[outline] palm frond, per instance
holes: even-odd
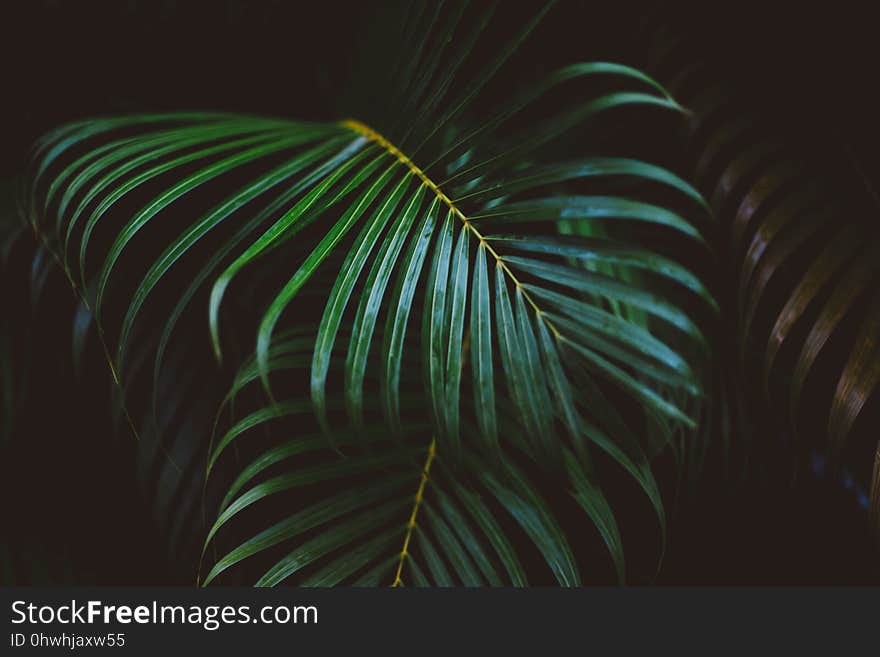
[[[800,448],[823,451],[838,477],[847,467],[858,474],[861,506],[866,506],[876,434],[874,427],[880,380],[878,337],[880,333],[880,297],[875,290],[879,281],[878,198],[845,144],[811,143],[806,153],[799,144],[802,138],[765,116],[742,95],[736,105],[729,103],[730,90],[715,77],[708,63],[693,64],[680,72],[671,90],[686,97],[693,112],[690,118],[691,176],[706,195],[730,241],[726,270],[735,283],[731,302],[732,317],[737,319],[736,358],[730,370],[761,382],[756,417],[775,417],[783,433],[792,436]],[[672,55],[657,58],[657,67],[669,66]],[[698,84],[712,76],[712,84]]]
[[[36,145],[32,161],[28,218],[53,249],[96,320],[115,377],[128,397],[143,369],[152,381],[152,414],[160,413],[159,384],[179,320],[199,302],[205,341],[224,365],[233,365],[229,391],[219,405],[207,455],[208,490],[222,478],[216,519],[207,527],[204,560],[219,552],[202,580],[207,584],[243,560],[270,560],[257,583],[269,586],[292,578],[304,583],[525,584],[516,534],[525,536],[559,584],[580,583],[579,566],[556,508],[544,498],[555,483],[591,520],[623,578],[623,553],[618,525],[596,469],[596,449],[636,480],[665,527],[665,512],[649,461],[664,447],[684,455],[704,399],[709,360],[703,329],[689,303],[711,312],[715,302],[684,254],[709,252],[702,234],[710,223],[706,204],[690,185],[668,170],[635,159],[588,154],[584,128],[614,112],[683,112],[659,85],[631,67],[600,62],[567,67],[493,112],[477,111],[474,102],[544,13],[527,24],[497,56],[457,86],[459,68],[468,58],[491,9],[473,22],[453,13],[427,8],[413,18],[417,25],[443,25],[427,33],[391,88],[370,97],[386,107],[382,122],[311,123],[225,114],[161,114],[87,121],[57,130]],[[598,77],[614,87],[518,125],[555,86],[589,84]],[[268,527],[255,525],[248,512],[307,487],[319,496]],[[293,439],[278,440],[276,426],[292,419],[298,428]],[[199,449],[191,444],[185,458],[197,462]],[[267,396],[253,393],[258,380]],[[279,546],[294,546],[278,559]]]

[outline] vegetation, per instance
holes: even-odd
[[[514,89],[502,75],[553,2],[509,32],[507,40],[487,54],[479,39],[495,15],[495,7],[411,3],[385,21],[364,50],[362,83],[345,91],[342,119],[323,122],[218,112],[169,112],[103,117],[62,125],[34,145],[21,195],[22,214],[41,243],[41,268],[56,264],[79,296],[72,351],[77,367],[100,352],[113,380],[116,420],[137,438],[138,476],[173,553],[184,555],[197,583],[408,586],[582,584],[584,572],[609,562],[618,582],[627,577],[621,514],[635,518],[641,549],[662,560],[669,509],[682,480],[698,475],[712,443],[729,428],[718,360],[719,292],[706,276],[715,261],[716,218],[701,194],[677,172],[637,152],[641,129],[679,135],[690,114],[653,78],[627,65],[607,62],[574,63]]]

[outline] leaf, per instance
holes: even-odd
[[[445,427],[447,437],[451,445],[451,452],[455,455],[459,454],[461,441],[460,432],[459,407],[460,403],[460,385],[464,354],[463,344],[469,268],[468,257],[469,244],[467,231],[463,228],[459,233],[457,243],[452,256],[452,268],[449,278],[451,296],[447,307],[448,313],[443,323],[449,326],[445,341],[448,345],[445,359],[446,369],[444,376],[445,388],[443,392],[445,421],[441,425]]]
[[[506,47],[490,54],[480,45],[486,29],[503,29],[501,2],[479,7],[419,5],[377,22],[399,60],[367,64],[380,70],[382,79],[352,86],[361,113],[338,123],[312,123],[224,114],[146,115],[81,122],[51,133],[33,151],[27,214],[85,296],[121,392],[120,415],[154,439],[146,473],[175,541],[195,533],[192,523],[203,494],[205,585],[232,569],[260,585],[306,584],[525,585],[532,575],[517,553],[524,536],[561,585],[579,585],[583,564],[568,543],[579,526],[547,502],[570,494],[604,541],[620,578],[625,564],[617,520],[593,470],[596,448],[646,493],[665,531],[663,507],[649,458],[668,448],[677,457],[700,440],[691,432],[705,405],[710,351],[698,316],[717,307],[698,271],[712,251],[702,234],[710,225],[707,205],[692,186],[662,166],[596,153],[585,129],[608,111],[683,110],[654,80],[627,66],[604,62],[566,66],[489,112],[484,92],[553,5],[548,3],[512,29]],[[551,91],[563,92],[594,76],[612,77],[613,90],[570,103],[543,103]],[[182,462],[173,475],[163,467],[172,454]],[[617,191],[613,195],[581,194],[601,185]],[[80,255],[74,272],[67,254]]]
[[[370,293],[362,295],[355,318],[345,366],[346,372],[346,400],[349,416],[356,427],[363,427],[363,385],[369,353],[381,303],[401,251],[416,219],[421,209],[424,196],[423,188],[419,187],[414,193],[389,232],[389,238],[383,242],[380,254],[376,259],[366,281],[365,288]]]
[[[446,354],[449,341],[449,326],[447,318],[451,315],[446,309],[449,275],[451,266],[452,246],[454,231],[453,223],[454,219],[452,212],[448,211],[434,250],[434,257],[426,302],[425,317],[427,328],[425,340],[427,353],[429,396],[433,404],[433,414],[437,428],[446,437],[448,429],[445,425],[446,416],[443,404],[445,392]]]
[[[511,256],[504,261],[516,268],[551,282],[566,286],[574,290],[615,299],[644,310],[664,320],[700,342],[706,342],[701,331],[690,318],[670,303],[658,296],[602,275],[583,272],[537,260]]]
[[[165,350],[180,317],[201,286],[224,259],[258,227],[271,216],[283,208],[301,193],[326,177],[336,168],[341,166],[358,151],[359,144],[354,143],[342,149],[334,156],[328,159],[266,206],[251,219],[243,224],[241,228],[204,264],[180,298],[169,316],[159,340],[154,363],[154,389],[157,384]]]
[[[510,484],[506,485],[491,473],[483,474],[483,481],[506,510],[512,515],[543,555],[560,584],[564,586],[577,586],[580,582],[580,576],[568,543],[554,518],[546,505],[524,480],[518,469],[507,462],[504,470],[511,478]]]
[[[615,518],[607,500],[599,488],[586,478],[584,470],[579,465],[571,452],[565,452],[566,469],[573,486],[572,494],[578,503],[593,521],[606,544],[615,564],[618,580],[623,583],[625,570],[621,539]]]
[[[321,199],[334,184],[341,179],[365,157],[368,152],[364,151],[346,160],[322,182],[292,207],[221,273],[212,286],[209,309],[210,327],[215,354],[220,358],[218,318],[219,308],[225,291],[232,279],[241,269],[282,238],[287,239],[304,228],[304,224],[314,219],[316,215],[307,213],[317,201]],[[346,195],[360,184],[380,163],[384,157],[380,156],[375,158],[347,181],[336,193],[335,198],[330,201],[331,204]],[[353,150],[363,146],[364,141],[355,141],[352,145]]]
[[[325,499],[283,520],[246,541],[217,561],[201,584],[207,585],[225,570],[239,562],[262,551],[345,514],[368,505],[374,500],[384,497],[403,483],[399,480],[381,482],[377,485],[364,487],[357,491],[348,491]]]
[[[481,429],[480,435],[485,438],[488,451],[497,450],[498,442],[494,382],[492,342],[491,331],[492,320],[489,300],[490,296],[486,260],[486,247],[481,243],[477,251],[473,281],[470,334],[471,338],[471,355],[475,397],[474,401],[476,417]]]
[[[326,398],[324,389],[334,342],[347,304],[358,278],[371,251],[376,245],[378,235],[384,228],[408,189],[410,181],[409,177],[403,177],[389,196],[376,210],[356,239],[334,283],[319,327],[315,345],[312,367],[311,390],[315,411],[323,430],[327,433],[331,434],[326,415]]]
[[[435,199],[426,211],[411,243],[390,301],[391,312],[389,312],[383,345],[383,370],[382,387],[383,407],[386,419],[395,431],[399,431],[400,419],[399,386],[402,355],[408,321],[416,288],[434,231],[439,211],[439,200]]]
[[[504,223],[570,220],[574,221],[593,220],[617,220],[645,222],[669,227],[697,240],[703,241],[699,231],[694,225],[665,208],[646,203],[617,198],[594,196],[567,196],[512,203],[494,207],[489,211],[470,216],[471,221],[483,222],[489,219],[504,218]]]
[[[490,243],[497,242],[500,248],[509,248],[514,250],[573,258],[582,263],[596,262],[647,271],[672,280],[701,297],[714,311],[718,312],[718,307],[711,293],[698,277],[675,261],[645,249],[622,244],[609,240],[582,238],[519,236],[490,235],[486,238]]]
[[[189,248],[234,213],[260,195],[278,185],[328,153],[332,149],[338,147],[339,141],[331,140],[295,157],[274,169],[223,202],[194,224],[167,248],[146,274],[133,295],[124,319],[118,342],[116,362],[117,368],[121,368],[126,342],[136,317],[147,297],[162,277],[175,262],[182,257]]]

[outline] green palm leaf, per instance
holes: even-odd
[[[398,67],[398,86],[377,97],[388,103],[384,124],[372,127],[358,120],[312,123],[220,114],[145,115],[80,123],[52,132],[34,148],[30,219],[55,249],[93,311],[116,372],[130,371],[129,347],[140,333],[149,336],[154,401],[177,323],[203,297],[204,338],[224,365],[236,366],[207,447],[206,490],[219,496],[205,531],[206,584],[232,568],[262,563],[257,583],[526,584],[518,540],[529,543],[560,585],[578,585],[581,571],[558,512],[545,498],[546,480],[557,483],[593,524],[622,579],[624,559],[618,524],[594,463],[595,446],[638,483],[664,526],[665,513],[649,460],[662,446],[682,451],[673,436],[689,432],[704,394],[706,337],[686,305],[696,301],[713,310],[712,295],[679,253],[705,248],[706,206],[695,190],[668,170],[639,160],[590,155],[579,128],[620,109],[681,113],[681,109],[655,82],[629,67],[601,62],[566,67],[491,114],[475,108],[482,91],[541,17],[529,23],[496,58],[457,84],[492,9],[469,21],[463,5],[447,13],[427,8],[415,25],[436,25]],[[511,135],[507,129],[558,85],[584,83],[599,75],[621,87],[567,106]],[[285,506],[277,523],[255,529],[249,513],[306,488],[320,496]],[[660,252],[647,237],[658,232],[683,249]],[[293,417],[299,428],[293,436],[274,430]],[[639,409],[636,422],[624,422],[622,406]],[[191,212],[201,197],[212,199],[204,211]],[[659,202],[641,190],[661,190]],[[631,195],[609,193],[623,184]]]

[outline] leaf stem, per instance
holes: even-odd
[[[422,470],[419,486],[414,499],[414,505],[408,523],[403,545],[400,554],[397,568],[394,580],[391,585],[393,587],[399,587],[403,585],[402,574],[404,564],[408,555],[408,549],[413,531],[416,526],[416,519],[423,499],[425,487],[429,478],[430,469],[436,453],[436,444],[433,437],[429,446],[426,460]]]

